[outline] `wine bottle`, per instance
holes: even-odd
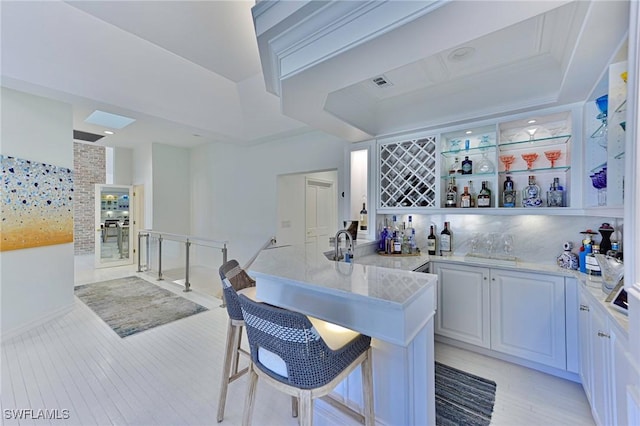
[[[467,186],[465,186],[462,194],[460,200],[461,200],[460,205],[461,208],[470,208],[471,206],[471,197]]]
[[[480,191],[478,196],[477,203],[478,207],[490,207],[491,205],[491,192],[487,187],[487,182],[483,180],[481,191]]]
[[[363,206],[361,211],[360,212],[360,230],[367,230],[367,216],[366,203],[363,202]]]
[[[436,237],[434,233],[434,226],[430,226],[430,234],[427,238],[427,246],[428,254],[431,255],[436,255],[436,246],[437,242],[436,241]]]
[[[465,156],[465,158],[462,162],[462,168],[461,166],[462,172],[462,174],[472,174],[472,169],[473,171],[472,164],[472,160],[470,160],[468,156]]]
[[[449,229],[449,222],[444,222],[444,228],[441,233],[440,244],[440,256],[448,256],[452,254],[452,234]]]

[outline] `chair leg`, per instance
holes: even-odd
[[[234,330],[233,340],[232,355],[232,372],[230,376],[238,373],[239,363],[239,351],[241,344],[242,326],[231,326]]]
[[[221,422],[224,418],[224,414],[226,401],[227,391],[231,374],[232,359],[234,351],[234,344],[235,328],[237,327],[232,326],[231,320],[229,317],[228,322],[223,369],[222,373],[217,415],[217,422]]]
[[[248,373],[248,381],[247,388],[243,418],[242,422],[243,426],[251,426],[255,399],[255,395],[257,387],[258,376],[255,372],[253,363],[251,363]]]
[[[292,417],[296,418],[299,414],[298,403],[298,398],[294,396],[291,397],[292,409]]]
[[[313,426],[313,400],[311,396],[311,391],[305,390],[301,390],[299,400],[299,424],[302,426]]]
[[[373,383],[372,360],[371,356],[372,350],[370,347],[367,351],[367,356],[361,365],[363,396],[364,408],[365,426],[375,426]]]

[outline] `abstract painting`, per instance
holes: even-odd
[[[0,155],[2,171],[2,195],[0,235],[0,251],[6,251],[73,242],[73,173],[70,169],[4,155]]]

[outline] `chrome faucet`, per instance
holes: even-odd
[[[348,244],[346,247],[348,249],[353,247],[353,240],[351,234],[346,229],[342,229],[337,232],[334,238],[335,240],[335,245],[334,260],[337,261],[341,259],[341,256],[339,252],[339,248],[340,242],[339,237],[341,234],[345,234],[347,238]]]

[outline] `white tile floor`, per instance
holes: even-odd
[[[72,312],[2,344],[1,400],[3,424],[16,425],[66,424],[71,425],[214,425],[227,316],[218,299],[197,291],[183,294],[181,286],[167,281],[158,282],[152,277],[140,274],[145,278],[207,307],[208,311],[122,339],[77,298]],[[593,422],[586,399],[580,385],[497,360],[440,344],[436,344],[436,359],[448,364],[496,381],[498,386],[492,425],[589,425]],[[290,402],[288,397],[259,386],[256,403],[255,423],[261,425],[296,425],[296,420],[290,417]],[[76,264],[76,285],[136,274],[134,266],[93,270],[93,258],[78,257]],[[230,385],[224,424],[240,424],[244,397],[244,379]],[[68,409],[69,418],[60,420],[37,420],[8,418],[7,411],[13,409],[32,409],[35,417],[40,409],[58,410],[58,417],[65,417]],[[319,402],[317,409],[316,424],[354,424]]]

